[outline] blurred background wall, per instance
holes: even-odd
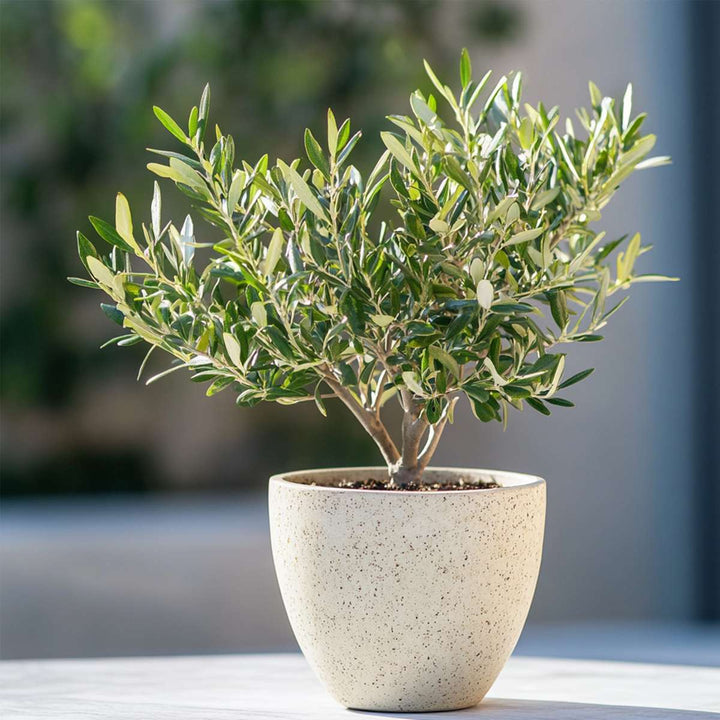
[[[167,138],[150,111],[154,103],[181,118],[210,80],[214,119],[234,135],[239,157],[299,156],[305,125],[321,132],[327,106],[365,132],[355,160],[365,168],[379,151],[384,114],[404,112],[411,88],[429,89],[420,62],[426,57],[444,77],[455,78],[459,48],[468,46],[475,69],[524,70],[526,99],[571,109],[587,102],[588,78],[608,94],[621,95],[628,80],[635,84],[634,103],[649,114],[648,128],[659,136],[657,153],[673,155],[674,165],[632,178],[602,218],[610,236],[640,230],[656,249],[643,259],[643,270],[683,276],[680,284],[639,286],[601,343],[571,349],[571,367],[597,367],[595,375],[572,392],[578,407],[545,417],[515,414],[507,431],[477,423],[463,407],[435,457],[438,464],[503,468],[540,474],[549,479],[547,546],[526,648],[548,653],[560,638],[595,637],[595,653],[620,656],[629,646],[650,648],[645,659],[719,659],[717,630],[687,623],[720,617],[716,442],[717,304],[707,270],[718,233],[696,221],[712,208],[712,176],[705,170],[717,156],[716,128],[718,84],[711,65],[717,62],[716,3],[639,0],[516,0],[239,1],[147,0],[4,0],[0,5],[0,298],[1,366],[0,655],[16,657],[264,650],[294,647],[272,575],[263,493],[269,473],[303,467],[376,463],[375,450],[340,405],[332,406],[330,422],[303,406],[237,409],[229,392],[206,400],[203,388],[176,374],[147,388],[134,380],[143,348],[97,350],[114,332],[92,293],[67,284],[65,276],[82,274],[74,247],[74,230],[88,230],[87,214],[112,217],[115,191],[124,191],[133,207],[148,207],[152,184],[145,147],[168,147]]]

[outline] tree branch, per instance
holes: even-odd
[[[430,433],[426,444],[419,456],[418,461],[418,465],[422,473],[425,470],[436,450],[442,434],[446,426],[451,413],[455,404],[460,398],[456,397],[451,399],[443,417],[438,422],[438,423],[430,428]]]
[[[384,425],[374,413],[368,410],[357,401],[353,394],[334,377],[328,369],[323,374],[323,378],[334,393],[350,410],[363,427],[377,444],[389,468],[399,462],[401,457],[398,450]]]
[[[410,399],[410,409],[406,411],[403,418],[402,431],[402,455],[403,465],[414,468],[417,464],[421,441],[423,436],[429,425],[425,419],[420,417],[420,414]]]

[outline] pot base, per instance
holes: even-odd
[[[372,707],[364,707],[346,706],[348,710],[360,712],[393,713],[399,714],[406,713],[420,713],[443,712],[449,712],[475,708],[480,702],[474,702],[469,705],[464,704],[447,706],[445,705],[434,707],[423,706],[419,708],[403,708],[395,706],[387,707],[383,706],[378,708]]]

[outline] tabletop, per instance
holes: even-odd
[[[300,654],[266,654],[188,657],[28,661],[0,662],[0,716],[5,720],[107,720],[245,720],[252,717],[267,720],[349,720],[363,716],[378,720],[391,717],[448,720],[456,715],[464,719],[501,720],[576,720],[720,718],[720,669],[716,668],[512,657],[482,704],[475,708],[451,713],[374,713],[346,710],[333,701],[326,693]]]

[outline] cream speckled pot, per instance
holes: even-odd
[[[295,472],[270,478],[270,522],[274,562],[287,613],[303,654],[333,696],[346,707],[379,711],[438,711],[469,707],[480,702],[496,678],[518,640],[530,606],[540,566],[545,514],[545,482],[538,477],[485,470],[426,469],[427,480],[463,478],[466,483],[491,478],[503,485],[496,489],[430,492],[373,491],[335,488],[307,483],[383,476],[386,471],[378,467]]]

